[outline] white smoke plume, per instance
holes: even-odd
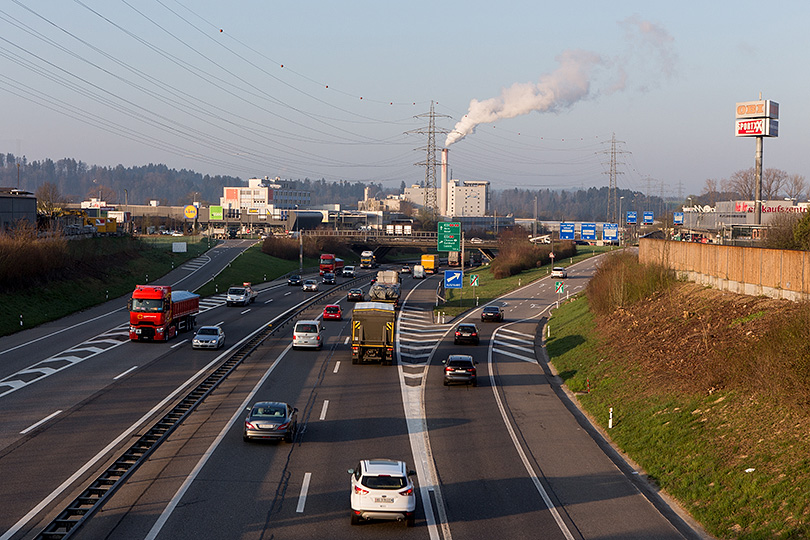
[[[581,50],[564,51],[558,58],[559,66],[553,73],[542,76],[538,83],[515,83],[511,87],[503,89],[500,96],[482,101],[472,99],[467,113],[447,136],[444,147],[452,145],[475,131],[476,126],[533,112],[555,112],[572,106],[580,101],[594,97],[601,93],[611,93],[625,89],[628,75],[625,67],[626,61],[609,61],[595,53]],[[654,48],[664,75],[672,76],[675,57],[669,50],[672,39],[663,28],[635,17],[631,17],[621,22],[630,41],[641,41],[646,48]],[[599,68],[607,68],[613,81],[600,92],[592,89],[594,72]]]

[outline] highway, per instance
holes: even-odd
[[[626,465],[622,465],[571,406],[543,362],[541,327],[556,296],[551,279],[540,280],[500,299],[506,318],[505,323],[481,323],[477,309],[468,315],[482,333],[480,346],[453,346],[451,334],[455,324],[434,324],[431,313],[438,276],[422,281],[403,276],[404,302],[398,324],[398,366],[352,365],[348,343],[350,310],[343,288],[299,317],[315,318],[324,304],[340,300],[345,320],[325,322],[325,345],[321,351],[290,350],[291,328],[279,330],[255,352],[195,411],[80,531],[79,538],[355,538],[360,537],[477,538],[698,538],[679,518],[644,495],[639,478]],[[0,500],[4,511],[0,519],[1,538],[31,538],[118,452],[224,351],[191,351],[187,334],[167,343],[112,343],[86,359],[1,395],[0,464],[5,481]],[[362,458],[400,458],[416,470],[420,496],[415,529],[396,522],[349,523],[349,470]],[[20,336],[0,340],[1,384],[46,359],[116,331],[126,314],[106,315],[112,307],[101,307],[30,335],[40,344],[26,351]],[[222,324],[230,347],[296,305],[306,302],[312,294],[281,284],[260,287],[259,298],[248,308],[225,307],[215,301],[198,319],[198,324]],[[244,442],[241,435],[245,407],[258,400],[284,400],[298,408],[301,429],[293,443]],[[479,387],[443,386],[441,360],[452,352],[473,355],[478,363]],[[594,271],[594,259],[573,266],[565,283],[571,293],[580,291]],[[215,257],[223,266],[242,246],[226,244]]]

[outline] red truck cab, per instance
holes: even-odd
[[[341,276],[344,266],[344,261],[333,254],[321,254],[319,262],[319,272],[322,276],[325,272],[333,273],[337,276]]]
[[[193,329],[196,323],[196,316],[199,312],[199,295],[186,291],[172,291],[170,286],[158,286],[138,285],[128,303],[128,307],[130,314],[130,339],[145,341],[165,341],[174,337],[177,333]]]

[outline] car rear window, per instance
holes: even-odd
[[[459,331],[468,332],[476,332],[476,327],[472,325],[459,325],[458,329]]]
[[[328,313],[338,313],[340,310],[340,308],[336,306],[329,306],[325,308],[325,311]]]
[[[449,360],[447,363],[448,366],[453,367],[470,367],[472,366],[472,362],[468,360]]]
[[[317,333],[318,331],[317,325],[313,324],[304,324],[298,323],[295,328],[295,332],[300,333]]]
[[[404,488],[407,484],[406,478],[401,476],[364,476],[361,482],[363,486],[373,489],[389,489],[394,490]]]
[[[487,307],[482,311],[489,313],[495,313],[499,312],[499,308],[497,307]]]

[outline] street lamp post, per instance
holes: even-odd
[[[623,235],[624,222],[623,217],[622,208],[624,196],[620,196],[619,201],[619,218],[620,224],[621,226],[619,228],[620,232],[619,243],[620,247],[622,245]]]
[[[299,240],[299,275],[303,275],[303,244],[298,213],[298,205],[295,205],[295,219],[296,229]]]

